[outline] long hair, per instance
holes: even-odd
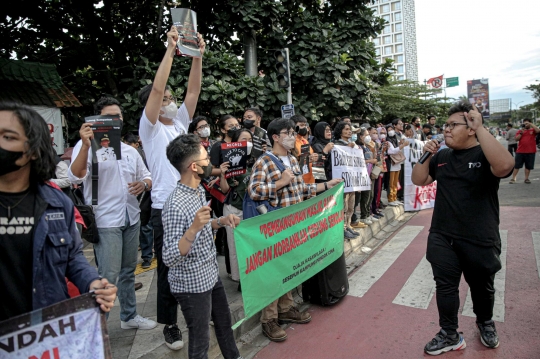
[[[42,183],[46,182],[54,176],[57,156],[52,144],[49,130],[46,122],[36,111],[29,106],[19,103],[2,101],[0,104],[0,111],[9,111],[16,117],[24,129],[27,140],[25,144],[25,153],[31,159],[31,169],[30,180]]]

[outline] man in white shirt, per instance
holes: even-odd
[[[94,244],[99,274],[111,283],[117,283],[120,306],[121,329],[128,329],[134,328],[143,329],[151,329],[157,326],[156,322],[138,315],[136,311],[136,302],[134,282],[135,278],[134,272],[137,263],[139,238],[140,212],[137,195],[150,189],[152,185],[151,176],[138,152],[130,146],[121,142],[121,160],[109,160],[98,163],[98,204],[94,208],[99,237],[99,242]],[[74,148],[72,157],[73,161],[69,169],[68,176],[71,182],[75,184],[84,183],[84,195],[86,204],[92,204],[92,157],[91,140],[94,136],[90,123],[86,123],[81,126],[80,133],[81,139]],[[122,119],[120,103],[116,99],[109,97],[103,97],[97,101],[95,106],[97,115],[117,115]]]
[[[152,213],[151,220],[154,231],[154,249],[158,264],[157,317],[158,322],[165,325],[163,332],[166,344],[171,350],[180,350],[183,346],[182,336],[177,324],[178,303],[171,293],[168,278],[169,269],[163,262],[162,256],[163,240],[163,227],[161,214],[165,201],[175,188],[180,178],[180,174],[169,162],[166,155],[166,148],[172,140],[182,134],[186,134],[190,122],[194,115],[201,87],[202,69],[202,58],[193,58],[184,103],[178,108],[175,103],[170,91],[167,87],[167,83],[175,54],[178,35],[177,28],[173,25],[167,35],[168,46],[163,59],[158,69],[153,83],[145,87],[139,91],[139,100],[145,107],[140,120],[139,135],[142,141],[146,156],[153,178],[154,185],[152,192]],[[204,55],[205,45],[203,38],[198,34],[200,53]]]

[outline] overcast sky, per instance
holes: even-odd
[[[540,79],[540,0],[515,0],[511,1],[491,0],[415,0],[419,81],[444,74],[444,77],[459,77],[459,86],[446,89],[447,96],[456,98],[466,94],[466,80],[489,78],[490,100],[512,98],[513,108],[534,102],[530,92],[522,88]]]

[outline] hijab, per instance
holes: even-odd
[[[330,127],[328,123],[324,122],[318,122],[315,126],[313,132],[313,139],[312,144],[320,143],[324,146],[325,146],[332,140],[330,139],[326,139],[325,136],[325,131],[326,127]]]

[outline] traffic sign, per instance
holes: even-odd
[[[281,108],[281,112],[282,116],[281,117],[285,119],[289,119],[295,114],[294,109],[294,105],[292,104],[288,104],[286,105],[282,105]]]
[[[451,78],[446,78],[446,87],[455,87],[459,85],[459,78],[457,77],[453,77]]]

